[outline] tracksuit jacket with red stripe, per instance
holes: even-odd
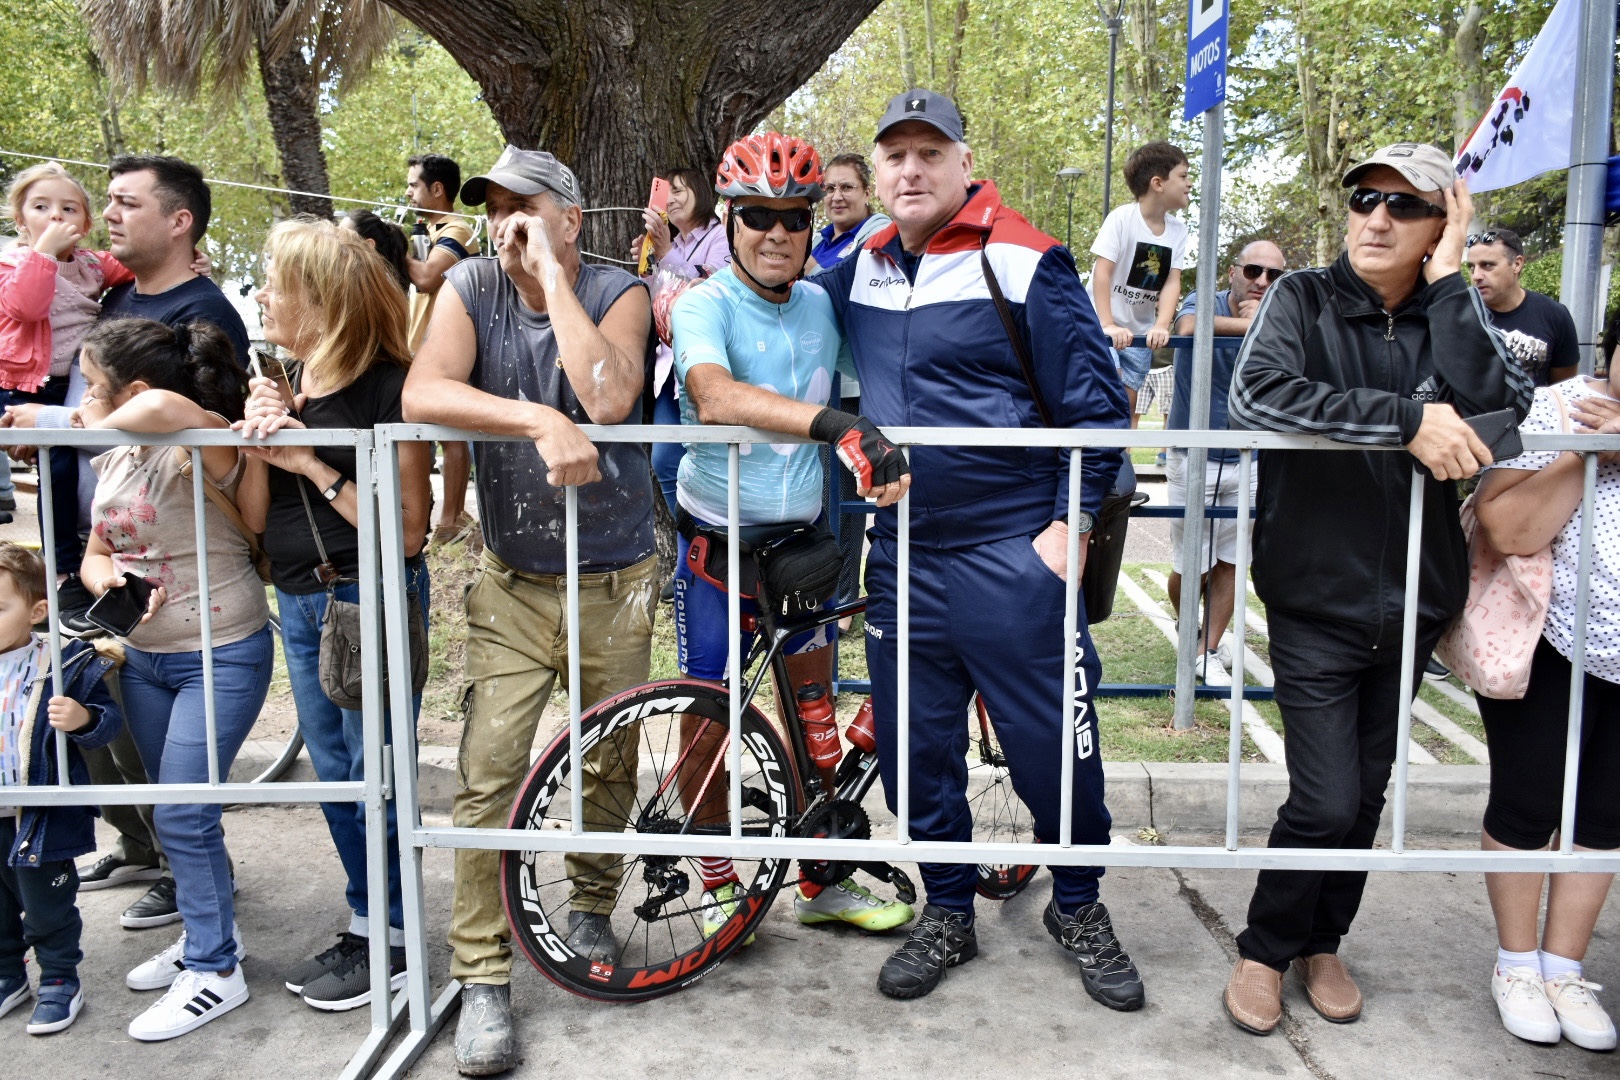
[[[1058,427],[1127,429],[1129,421],[1124,390],[1069,250],[1002,203],[993,181],[979,181],[956,217],[931,238],[911,281],[903,268],[898,227],[892,224],[874,235],[858,253],[815,277],[828,290],[851,347],[862,389],[862,413],[878,426],[1041,427],[1040,417],[981,270],[981,242],[1029,351],[1039,386]],[[913,544],[955,549],[1038,532],[1068,514],[1067,457],[1047,448],[919,446],[912,449],[911,536]],[[1082,508],[1095,514],[1116,477],[1123,456],[1119,449],[1087,449],[1083,456]],[[877,513],[879,535],[894,537],[897,512],[892,508]]]

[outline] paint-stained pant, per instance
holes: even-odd
[[[910,835],[920,840],[971,841],[973,823],[967,798],[968,704],[975,689],[984,700],[1007,761],[1014,789],[1032,813],[1039,842],[1058,843],[1061,811],[1065,585],[1035,553],[1030,536],[950,550],[912,547],[910,579]],[[871,677],[881,775],[891,812],[897,808],[897,749],[896,701],[898,649],[896,547],[890,540],[874,540],[867,562],[866,650]],[[1101,680],[1101,666],[1086,627],[1082,599],[1076,649],[1076,758],[1073,771],[1072,840],[1078,844],[1108,844],[1111,819],[1105,804],[1103,770],[1092,692]],[[955,911],[972,911],[977,871],[974,864],[919,864],[928,901]],[[1053,867],[1054,896],[1065,913],[1097,899],[1102,867]]]
[[[452,809],[456,827],[506,828],[518,786],[528,770],[537,727],[558,675],[566,676],[571,645],[566,624],[567,576],[528,574],[513,570],[486,549],[468,598],[467,676],[470,688],[458,762],[459,784]],[[655,556],[620,571],[579,575],[581,708],[585,708],[649,678],[652,603],[658,573]],[[511,934],[501,902],[498,851],[458,849],[455,855],[455,887],[449,941],[454,951],[450,975],[466,983],[507,983],[512,963]],[[637,740],[605,741],[585,755],[583,793],[585,828],[591,831],[623,831],[627,821],[611,808],[634,806]],[[565,867],[575,886],[573,909],[607,913],[613,906],[624,859],[614,854],[569,854]]]

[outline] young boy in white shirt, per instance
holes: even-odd
[[[1172,143],[1151,142],[1135,150],[1125,163],[1125,180],[1136,200],[1109,213],[1090,251],[1096,256],[1091,285],[1094,304],[1104,331],[1117,351],[1119,369],[1127,390],[1133,427],[1137,427],[1136,399],[1151,366],[1153,349],[1166,346],[1180,299],[1180,279],[1189,237],[1187,225],[1172,213],[1188,207],[1191,185],[1186,154]],[[1147,348],[1130,346],[1135,336],[1147,336]]]

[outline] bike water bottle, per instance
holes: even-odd
[[[818,683],[806,683],[797,690],[798,710],[811,760],[817,767],[829,769],[837,765],[842,754],[832,703],[825,687]]]
[[[867,697],[863,702],[856,716],[846,731],[846,736],[853,747],[864,752],[871,753],[876,751],[875,722],[871,697]]]
[[[418,262],[426,260],[431,248],[431,242],[427,227],[424,221],[418,219],[413,227],[410,238],[412,255]]]

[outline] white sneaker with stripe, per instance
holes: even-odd
[[[158,1001],[131,1022],[128,1031],[129,1037],[142,1041],[162,1041],[183,1035],[237,1007],[248,999],[249,993],[240,963],[229,976],[186,969],[179,973],[170,987]]]
[[[187,936],[183,929],[178,938],[173,944],[134,968],[126,976],[126,985],[133,990],[146,991],[169,987],[184,969],[184,948]],[[236,956],[239,961],[246,956],[240,930],[233,923],[233,938],[236,943]]]

